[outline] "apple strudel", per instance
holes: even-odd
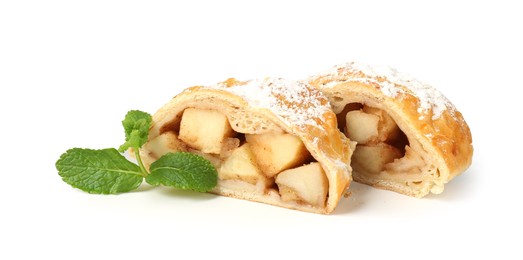
[[[336,116],[332,111],[326,97],[318,90],[305,83],[273,78],[267,78],[262,80],[242,81],[231,79],[210,87],[199,86],[188,88],[176,96],[154,114],[148,142],[139,150],[144,163],[148,165],[167,152],[183,151],[198,154],[211,161],[218,171],[218,184],[212,192],[221,195],[259,202],[304,211],[327,214],[334,210],[351,181],[350,159],[354,145],[338,130]]]
[[[473,148],[470,130],[462,115],[449,100],[436,89],[394,69],[386,67],[373,67],[363,64],[353,62],[334,67],[330,70],[309,78],[307,82],[319,89],[328,97],[334,111],[337,115],[339,128],[352,140],[358,143],[352,158],[353,178],[358,182],[416,197],[422,197],[430,193],[441,193],[445,184],[468,168],[472,160]]]

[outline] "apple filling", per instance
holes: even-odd
[[[149,142],[149,149],[154,157],[159,157],[168,152],[185,151],[198,154],[209,160],[216,168],[218,172],[219,185],[236,189],[252,191],[262,194],[276,195],[281,201],[300,204],[306,204],[317,207],[324,207],[328,194],[328,180],[320,164],[311,155],[301,140],[297,137],[283,131],[277,132],[273,131],[259,134],[237,132],[232,128],[226,115],[214,110],[194,108],[187,108],[180,119],[157,137]]]
[[[341,113],[337,115],[340,128],[345,134],[350,139],[357,142],[356,149],[351,160],[354,171],[361,175],[373,176],[393,181],[396,179],[405,181],[407,179],[407,185],[416,184],[422,182],[427,177],[419,174],[423,172],[435,172],[430,169],[425,169],[428,165],[421,156],[412,149],[413,146],[419,146],[418,142],[410,142],[391,116],[384,111],[380,109],[357,103],[349,103]]]

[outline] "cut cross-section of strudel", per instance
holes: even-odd
[[[207,159],[216,167],[218,174],[218,184],[212,192],[217,194],[305,211],[328,214],[333,210],[351,182],[350,160],[354,146],[338,129],[336,116],[331,109],[327,99],[320,91],[305,83],[273,78],[268,78],[263,80],[241,81],[231,79],[210,87],[197,86],[184,90],[153,115],[153,122],[149,135],[149,140],[140,151],[146,166],[167,152],[185,151],[200,155]]]
[[[473,151],[471,133],[462,115],[447,98],[434,88],[396,70],[388,67],[373,67],[358,63],[348,63],[343,65],[336,66],[331,70],[309,78],[307,82],[321,90],[328,97],[334,111],[337,115],[339,127],[350,139],[358,143],[352,159],[353,177],[355,181],[417,197],[422,197],[430,193],[441,193],[445,184],[468,168],[471,163]]]

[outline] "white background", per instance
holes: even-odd
[[[182,4],[171,1],[8,1],[0,2],[0,129],[2,186],[0,190],[0,259],[171,259],[212,257],[222,259],[320,258],[327,259],[403,258],[407,259],[476,258],[520,259],[523,228],[522,200],[521,140],[520,125],[522,77],[522,9],[508,1],[431,1],[365,1],[361,3],[346,1],[260,1],[186,1]],[[118,146],[124,139],[120,122],[129,109],[138,109],[153,113],[182,89],[193,85],[212,84],[230,77],[242,79],[270,76],[300,79],[338,64],[353,60],[395,67],[439,88],[463,113],[473,133],[475,152],[472,166],[447,186],[444,194],[417,199],[353,184],[353,197],[342,200],[334,213],[328,216],[300,212],[212,195],[143,186],[136,192],[114,196],[91,195],[72,188],[60,180],[54,165],[61,154],[71,147],[105,148]]]

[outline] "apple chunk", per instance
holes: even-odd
[[[376,145],[358,145],[354,152],[352,159],[355,165],[355,170],[361,167],[365,171],[371,173],[379,173],[384,170],[384,166],[398,158],[402,157],[401,152],[396,148],[390,145],[384,143],[380,143]]]
[[[283,201],[303,201],[317,207],[321,207],[325,205],[325,201],[328,193],[328,180],[320,164],[318,162],[283,171],[275,177],[275,181],[278,186],[281,197]]]
[[[193,108],[186,108],[181,119],[180,127],[179,138],[188,145],[193,148],[199,150],[204,153],[220,154],[224,139],[231,137],[235,134],[230,125],[226,116],[219,112],[214,110],[199,109]]]
[[[382,142],[394,140],[399,134],[400,130],[398,126],[390,115],[384,111],[380,109],[367,106],[364,106],[363,109],[364,112],[370,114],[375,115],[379,117],[378,131],[378,135],[376,139],[377,141]]]
[[[269,133],[267,134],[247,134],[245,135],[247,143],[251,144],[251,149],[257,162],[263,173],[269,177],[272,177],[284,170],[298,166],[306,162],[311,157],[303,142],[298,137],[288,134],[275,134]]]
[[[248,143],[246,143],[233,151],[229,157],[223,162],[221,166],[218,170],[218,177],[223,180],[238,179],[252,184],[256,184],[260,180],[265,180],[266,178],[256,164]]]
[[[150,141],[146,145],[148,150],[152,151],[156,157],[160,157],[164,155],[169,152],[187,151],[185,145],[179,140],[174,132],[169,131],[163,133]]]
[[[379,116],[371,114],[366,113],[360,110],[355,110],[347,113],[346,118],[346,126],[345,133],[350,139],[359,143],[365,144],[373,140],[378,136]]]

